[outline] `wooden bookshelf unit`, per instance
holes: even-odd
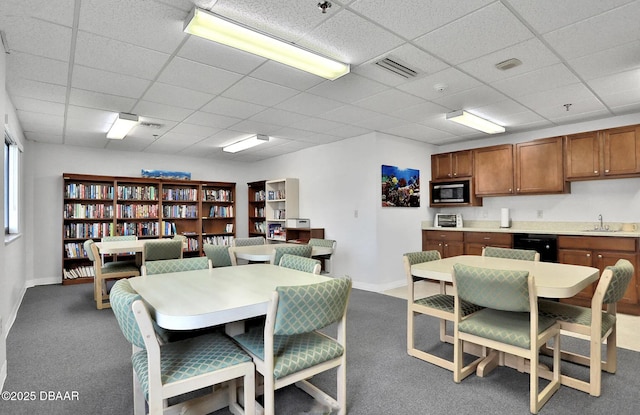
[[[64,173],[63,181],[62,284],[93,282],[93,269],[82,244],[88,239],[100,240],[103,236],[135,235],[140,239],[148,239],[168,237],[179,234],[187,237],[186,256],[203,256],[203,243],[230,245],[235,235],[235,183],[180,180],[71,174]]]
[[[264,180],[247,183],[248,191],[248,231],[249,237],[260,236],[264,237],[266,232],[265,213],[265,202],[266,198],[265,187],[265,181]]]

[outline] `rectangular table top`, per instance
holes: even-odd
[[[234,247],[230,248],[235,254],[237,258],[251,261],[262,262],[269,261],[276,247],[283,246],[298,246],[301,244],[285,243],[280,243],[278,244],[267,244],[244,246]],[[330,255],[334,250],[330,247],[312,246],[312,250],[311,257]]]

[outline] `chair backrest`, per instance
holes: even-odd
[[[83,246],[87,256],[91,261],[95,261],[94,253],[93,252],[91,248],[95,243],[92,239],[87,239],[83,244]]]
[[[118,235],[116,236],[106,236],[102,237],[101,241],[103,242],[124,241],[136,240],[138,239],[136,235]]]
[[[314,246],[325,247],[334,248],[335,250],[336,241],[334,240],[326,239],[314,238],[310,238],[308,242],[309,245]]]
[[[195,257],[191,258],[187,258],[151,261],[146,262],[142,267],[142,275],[153,275],[166,273],[187,271],[211,268],[211,261],[206,257]]]
[[[183,242],[185,242],[187,239],[187,237],[183,235],[175,234],[172,239],[175,240],[179,240]]]
[[[142,299],[139,295],[131,286],[130,282],[126,279],[121,279],[116,282],[112,288],[110,294],[110,301],[111,307],[115,315],[117,321],[125,338],[133,345],[144,350],[145,345],[143,336],[136,321],[132,307],[134,302]]]
[[[166,239],[164,240],[155,240],[144,242],[143,257],[144,262],[149,261],[172,259],[177,259],[182,258],[183,252],[183,244],[181,240]]]
[[[211,261],[214,267],[224,267],[232,265],[232,260],[230,256],[229,250],[229,246],[223,245],[216,245],[205,243],[203,246],[203,250],[205,254]]]
[[[250,237],[246,238],[236,238],[232,241],[233,246],[245,246],[258,245],[262,245],[266,243],[266,241],[264,237]]]
[[[604,294],[603,301],[604,304],[614,304],[622,299],[633,276],[634,268],[631,262],[625,259],[619,259],[614,266],[609,266],[605,268],[605,272],[610,271],[612,275],[610,281]],[[598,285],[604,282],[602,277],[601,281]]]
[[[292,335],[305,333],[320,329],[340,320],[345,316],[352,283],[349,277],[331,279],[327,281],[315,284],[296,286],[277,287],[274,298],[277,302],[277,307],[275,315],[274,330],[274,335]]]
[[[300,245],[275,246],[270,263],[278,265],[283,254],[288,254],[310,258],[312,251],[312,246],[305,244],[298,244]]]
[[[482,256],[503,258],[521,260],[536,261],[540,261],[540,255],[537,251],[533,250],[519,249],[508,248],[492,247],[485,247],[482,252]]]
[[[429,251],[421,251],[405,253],[403,256],[403,261],[405,272],[407,279],[407,283],[412,287],[413,283],[418,278],[414,278],[411,274],[411,266],[418,263],[428,262],[441,259],[440,251],[435,250],[431,250]],[[413,293],[413,290],[409,291]]]
[[[315,274],[320,274],[321,268],[321,263],[319,260],[288,254],[283,254],[280,260],[279,266]]]
[[[529,285],[529,271],[503,270],[475,267],[462,264],[454,264],[454,284],[459,298],[477,305],[497,310],[516,312],[531,312],[531,301]]]

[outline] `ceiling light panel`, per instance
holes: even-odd
[[[140,122],[137,115],[125,113],[119,113],[118,116],[107,134],[107,139],[123,139],[130,131],[134,127]]]
[[[459,110],[446,114],[446,119],[489,134],[501,133],[506,131],[504,127],[482,118],[463,110]]]

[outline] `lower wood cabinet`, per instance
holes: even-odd
[[[464,232],[458,231],[422,230],[422,250],[435,250],[439,251],[442,258],[456,256],[464,254]]]
[[[465,248],[465,254],[470,255],[482,255],[482,249],[488,246],[506,248],[512,248],[512,234],[508,233],[488,232],[464,232]]]
[[[596,267],[602,272],[608,266],[613,265],[620,259],[627,259],[633,264],[635,272],[622,300],[618,304],[618,311],[631,314],[640,315],[640,296],[638,282],[638,267],[639,263],[638,250],[638,238],[609,237],[565,236],[560,235],[558,239],[558,262],[563,263]],[[597,285],[597,281],[572,298],[561,300],[565,302],[585,306],[590,306],[590,302]]]

